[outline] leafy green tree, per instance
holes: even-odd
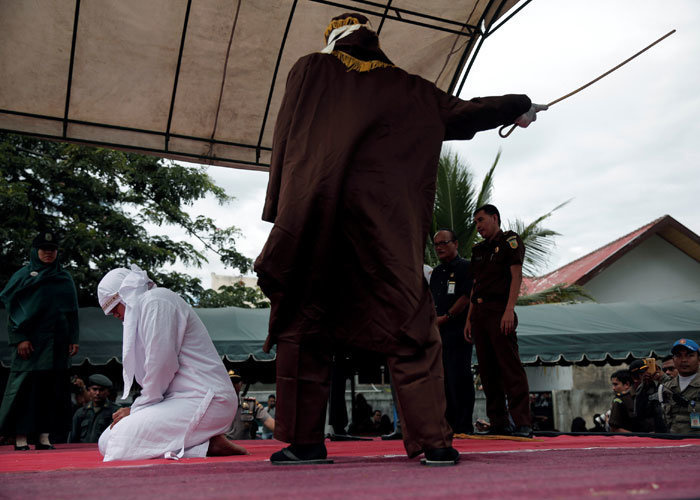
[[[184,209],[195,201],[212,194],[221,205],[233,200],[216,185],[201,167],[187,167],[154,157],[71,144],[45,141],[18,135],[0,134],[0,212],[3,216],[0,232],[0,286],[27,261],[30,243],[39,230],[53,229],[61,238],[61,261],[76,281],[81,306],[96,306],[96,285],[104,274],[112,268],[134,263],[148,271],[160,285],[170,288],[184,296],[191,303],[196,304],[205,292],[199,279],[181,273],[164,271],[163,266],[179,262],[192,267],[201,267],[207,260],[203,252],[193,245],[161,234],[149,234],[146,225],[175,227],[200,241],[205,248],[216,253],[225,265],[246,273],[252,262],[236,250],[235,243],[240,234],[236,227],[217,228],[213,220],[205,216],[191,217]]]
[[[206,290],[199,296],[198,307],[209,308],[216,308],[237,305],[240,307],[263,308],[269,308],[270,304],[268,300],[258,288],[252,288],[245,286],[241,281],[231,286],[222,286],[217,291],[210,289]]]
[[[426,244],[426,263],[434,267],[439,262],[432,243],[432,235],[440,229],[449,228],[455,232],[459,241],[459,256],[470,259],[472,246],[481,239],[477,232],[473,217],[475,209],[489,202],[493,193],[494,172],[501,156],[500,150],[477,191],[477,183],[469,166],[460,159],[457,153],[446,151],[440,156],[436,186],[436,196],[430,237]],[[517,219],[506,227],[520,235],[525,245],[526,251],[522,272],[526,275],[534,275],[546,265],[554,244],[554,239],[559,233],[543,227],[542,223],[557,210],[566,205],[568,200],[528,224]],[[521,303],[539,303],[543,300],[554,302],[572,300],[572,297],[588,297],[583,290],[559,285],[540,296],[525,300]]]

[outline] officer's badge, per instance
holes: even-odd
[[[50,233],[46,233],[45,236],[45,241],[52,241],[52,235]]]
[[[517,249],[518,245],[517,238],[514,236],[509,237],[507,240],[509,244],[512,249]]]

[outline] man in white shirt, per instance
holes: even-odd
[[[203,457],[209,455],[247,454],[245,449],[227,440],[224,435],[232,420],[237,407],[237,398],[222,362],[203,323],[192,309],[179,295],[165,288],[157,288],[144,271],[133,265],[131,270],[120,268],[108,272],[98,286],[98,300],[105,314],[114,316],[124,322],[123,351],[124,400],[129,393],[133,378],[143,389],[130,408],[123,408],[114,413],[112,425],[99,438],[99,449],[105,461],[159,458]]]

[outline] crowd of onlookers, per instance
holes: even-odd
[[[672,345],[671,354],[661,359],[651,357],[632,361],[628,368],[615,371],[611,376],[611,384],[614,395],[609,411],[594,415],[592,426],[588,426],[583,418],[577,417],[572,421],[571,432],[671,433],[678,434],[700,434],[700,350],[697,343],[690,339],[680,339]],[[121,407],[114,401],[113,382],[103,374],[93,374],[87,378],[87,385],[78,375],[71,378],[71,403],[73,410],[72,426],[67,441],[74,443],[86,443],[97,442],[101,434],[112,422],[112,414]],[[241,393],[242,379],[238,372],[230,369],[229,376],[239,396],[239,408],[228,435],[229,439],[273,439],[276,398],[272,393],[263,404]],[[352,406],[352,418],[346,432],[353,435],[366,436],[391,434],[394,429],[392,421],[378,409],[373,409],[362,394],[357,394]],[[534,429],[540,431],[554,430],[551,392],[530,394],[530,404]]]
[[[611,375],[611,384],[614,395],[610,409],[602,414],[594,416],[594,429],[586,429],[585,422],[581,417],[575,418],[572,424],[571,432],[597,431],[602,432],[700,434],[700,357],[698,344],[690,339],[680,339],[672,345],[671,354],[659,360],[652,357],[632,361],[627,369],[618,370]]]

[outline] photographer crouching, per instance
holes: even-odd
[[[229,440],[241,440],[256,439],[257,431],[259,421],[269,431],[274,432],[275,420],[270,416],[265,408],[252,397],[241,397],[240,393],[242,386],[242,377],[234,370],[229,370],[229,376],[238,397],[238,408],[231,427],[226,436]]]

